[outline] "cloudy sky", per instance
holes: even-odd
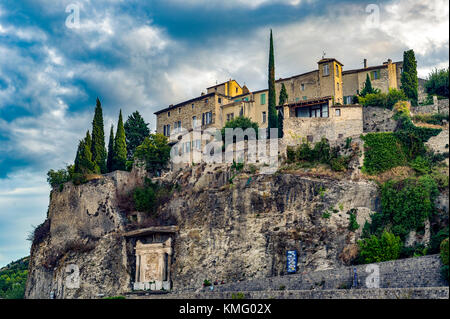
[[[73,161],[78,141],[90,127],[96,96],[102,100],[107,133],[110,124],[116,121],[120,108],[126,117],[137,108],[154,131],[156,110],[198,95],[211,85],[232,78],[254,90],[265,88],[267,80],[268,46],[269,29],[274,31],[277,78],[290,76],[315,69],[323,53],[342,62],[345,69],[360,68],[365,57],[371,66],[380,64],[388,58],[400,61],[404,50],[414,49],[418,62],[419,76],[424,77],[434,68],[447,67],[449,62],[449,13],[447,0],[422,1],[418,0],[365,1],[311,0],[172,0],[150,1],[118,0],[56,1],[52,0],[0,0],[0,266],[28,254],[30,244],[26,239],[33,226],[43,223],[48,206],[49,188],[46,183],[46,172],[51,168],[61,168]]]

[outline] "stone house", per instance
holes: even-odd
[[[285,143],[287,145],[300,141],[302,137],[315,142],[326,136],[330,141],[349,136],[359,136],[363,131],[363,114],[361,106],[353,104],[353,98],[363,87],[368,73],[371,78],[373,87],[378,88],[383,92],[387,92],[391,88],[399,88],[402,69],[402,62],[393,63],[390,59],[381,65],[368,67],[366,59],[364,68],[344,71],[344,65],[335,58],[323,58],[317,62],[317,69],[309,72],[287,78],[281,78],[275,82],[277,102],[283,83],[286,88],[288,95],[288,100],[285,105],[277,107],[280,115],[284,117]],[[157,132],[166,135],[174,145],[178,143],[177,150],[182,153],[188,153],[190,158],[195,162],[193,152],[198,153],[207,142],[198,138],[202,132],[210,128],[220,129],[229,121],[238,116],[246,116],[258,124],[260,128],[268,128],[268,90],[250,91],[245,85],[241,86],[236,80],[231,80],[209,87],[206,92],[197,97],[155,112],[157,119]],[[183,139],[182,143],[177,142]]]

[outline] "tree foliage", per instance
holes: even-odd
[[[118,122],[117,129],[114,142],[113,168],[113,170],[126,170],[127,152],[126,138],[125,133],[122,115],[122,111],[120,110]]]
[[[369,238],[358,241],[360,248],[360,262],[364,264],[380,262],[398,259],[401,251],[402,245],[401,239],[393,234],[388,232],[383,232],[380,237],[373,235]]]
[[[9,264],[5,267],[0,270],[0,299],[22,299],[24,298],[26,279],[27,281],[29,257],[27,257],[16,261]]]
[[[436,69],[431,72],[428,76],[427,80],[425,84],[425,88],[426,92],[430,95],[435,95],[449,98],[449,68],[446,69]]]
[[[278,122],[279,136],[277,137],[281,138],[284,136],[283,127],[283,122],[284,114],[280,113],[284,111],[283,109],[283,105],[286,103],[287,103],[289,97],[285,86],[283,82],[282,85],[279,98],[279,102],[280,110],[278,114]]]
[[[92,154],[91,150],[92,146],[92,138],[88,130],[85,138],[79,142],[77,153],[75,160],[75,168],[74,166],[75,173],[82,174],[87,174],[100,173],[100,169],[92,159]]]
[[[107,168],[108,172],[112,172],[114,167],[114,128],[112,124],[111,126],[109,140],[108,147],[107,164]]]
[[[91,149],[93,162],[99,167],[101,173],[107,173],[106,160],[107,154],[105,146],[105,142],[104,127],[102,111],[100,100],[97,97],[95,111],[92,126],[93,124],[92,133],[92,144]]]
[[[364,96],[358,96],[358,103],[366,107],[369,106],[379,107],[383,108],[392,109],[397,102],[406,100],[407,98],[404,93],[400,90],[390,88],[388,94],[380,92],[369,93]]]
[[[372,86],[372,84],[368,73],[366,76],[366,79],[364,87],[361,91],[360,95],[361,97],[365,97],[368,94],[374,94],[379,93],[381,92],[377,89],[374,89]]]
[[[224,142],[225,140],[225,129],[227,128],[231,128],[235,129],[236,128],[240,128],[244,131],[249,128],[253,128],[255,130],[256,138],[258,138],[259,131],[259,127],[257,123],[252,121],[250,118],[242,116],[238,116],[240,117],[237,117],[232,120],[228,121],[225,125],[221,130],[222,138]]]
[[[401,88],[402,90],[410,101],[413,106],[418,106],[418,85],[417,66],[417,62],[415,58],[414,50],[409,50],[404,52],[403,61],[403,72],[401,76]]]
[[[278,118],[276,108],[276,102],[275,79],[275,65],[274,54],[273,37],[271,29],[270,36],[269,62],[268,79],[268,96],[269,94],[268,101],[268,128],[278,128]]]
[[[150,132],[148,125],[144,120],[138,111],[136,111],[130,115],[124,125],[126,138],[127,152],[128,159],[132,159],[135,149],[142,144],[145,138],[149,136]]]
[[[167,137],[161,134],[157,133],[158,134],[150,134],[150,136],[145,138],[143,143],[136,148],[134,155],[135,158],[145,162],[146,166],[148,172],[155,173],[165,168],[170,158],[170,147],[168,143]]]

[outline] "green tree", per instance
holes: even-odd
[[[102,111],[102,107],[99,99],[97,98],[96,102],[96,106],[93,120],[92,125],[93,125],[92,132],[92,144],[91,149],[92,155],[92,159],[100,169],[100,173],[107,173],[106,160],[107,154],[105,144],[104,127]]]
[[[130,115],[124,125],[126,138],[127,150],[127,155],[129,160],[133,159],[133,155],[136,148],[143,143],[144,139],[150,135],[150,131],[147,124],[137,110],[132,115]]]
[[[449,68],[445,69],[436,69],[432,71],[429,75],[425,84],[425,88],[426,92],[430,95],[436,95],[445,97],[449,98]]]
[[[224,142],[225,140],[225,129],[227,128],[231,128],[235,129],[236,128],[240,128],[244,131],[248,128],[252,128],[254,129],[256,134],[256,138],[258,138],[259,128],[258,124],[256,122],[252,122],[250,118],[242,116],[238,116],[240,117],[237,117],[232,120],[228,121],[225,125],[221,130],[222,138]]]
[[[401,88],[413,106],[418,106],[418,87],[417,66],[417,62],[415,58],[414,50],[404,51],[403,62],[403,72],[401,76]]]
[[[79,144],[75,161],[75,173],[83,174],[87,174],[100,173],[100,169],[92,159],[92,154],[91,150],[92,146],[92,138],[88,130],[85,138],[79,142]]]
[[[108,148],[107,163],[107,168],[108,172],[112,172],[114,167],[114,133],[113,129],[114,129],[113,125],[111,125]]]
[[[120,109],[118,124],[114,142],[114,153],[113,166],[113,170],[126,170],[127,152],[125,132],[123,122],[122,113]]]
[[[374,235],[369,238],[359,241],[358,243],[360,247],[360,262],[365,264],[393,260],[395,260],[399,258],[402,246],[402,242],[400,238],[391,233],[387,232],[383,232],[380,238]]]
[[[270,35],[270,50],[269,54],[268,85],[269,90],[268,95],[269,95],[268,102],[268,128],[278,128],[278,118],[276,108],[276,102],[275,79],[275,70],[274,51],[273,40],[272,29]]]
[[[144,161],[146,164],[146,168],[148,172],[155,173],[165,168],[170,157],[170,150],[171,148],[168,144],[168,138],[161,134],[150,134],[150,136],[145,138],[143,144],[136,148],[134,155],[135,158]]]
[[[284,114],[282,113],[283,111],[283,106],[288,100],[288,94],[285,86],[283,82],[282,85],[279,98],[279,104],[280,110],[278,114],[278,122],[279,134],[279,138],[282,138],[284,134],[283,129],[283,122]]]
[[[287,90],[284,83],[282,83],[282,85],[279,97],[279,106],[281,106],[285,104],[288,100],[288,95]]]
[[[366,76],[366,79],[364,87],[361,91],[360,96],[364,97],[368,94],[373,94],[378,93],[378,90],[375,90],[372,86],[372,84],[368,73]]]

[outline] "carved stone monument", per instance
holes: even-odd
[[[170,263],[172,252],[172,247],[171,238],[168,238],[165,242],[144,244],[139,240],[137,241],[135,249],[136,251],[136,275],[133,290],[170,290],[171,286],[170,275]]]

